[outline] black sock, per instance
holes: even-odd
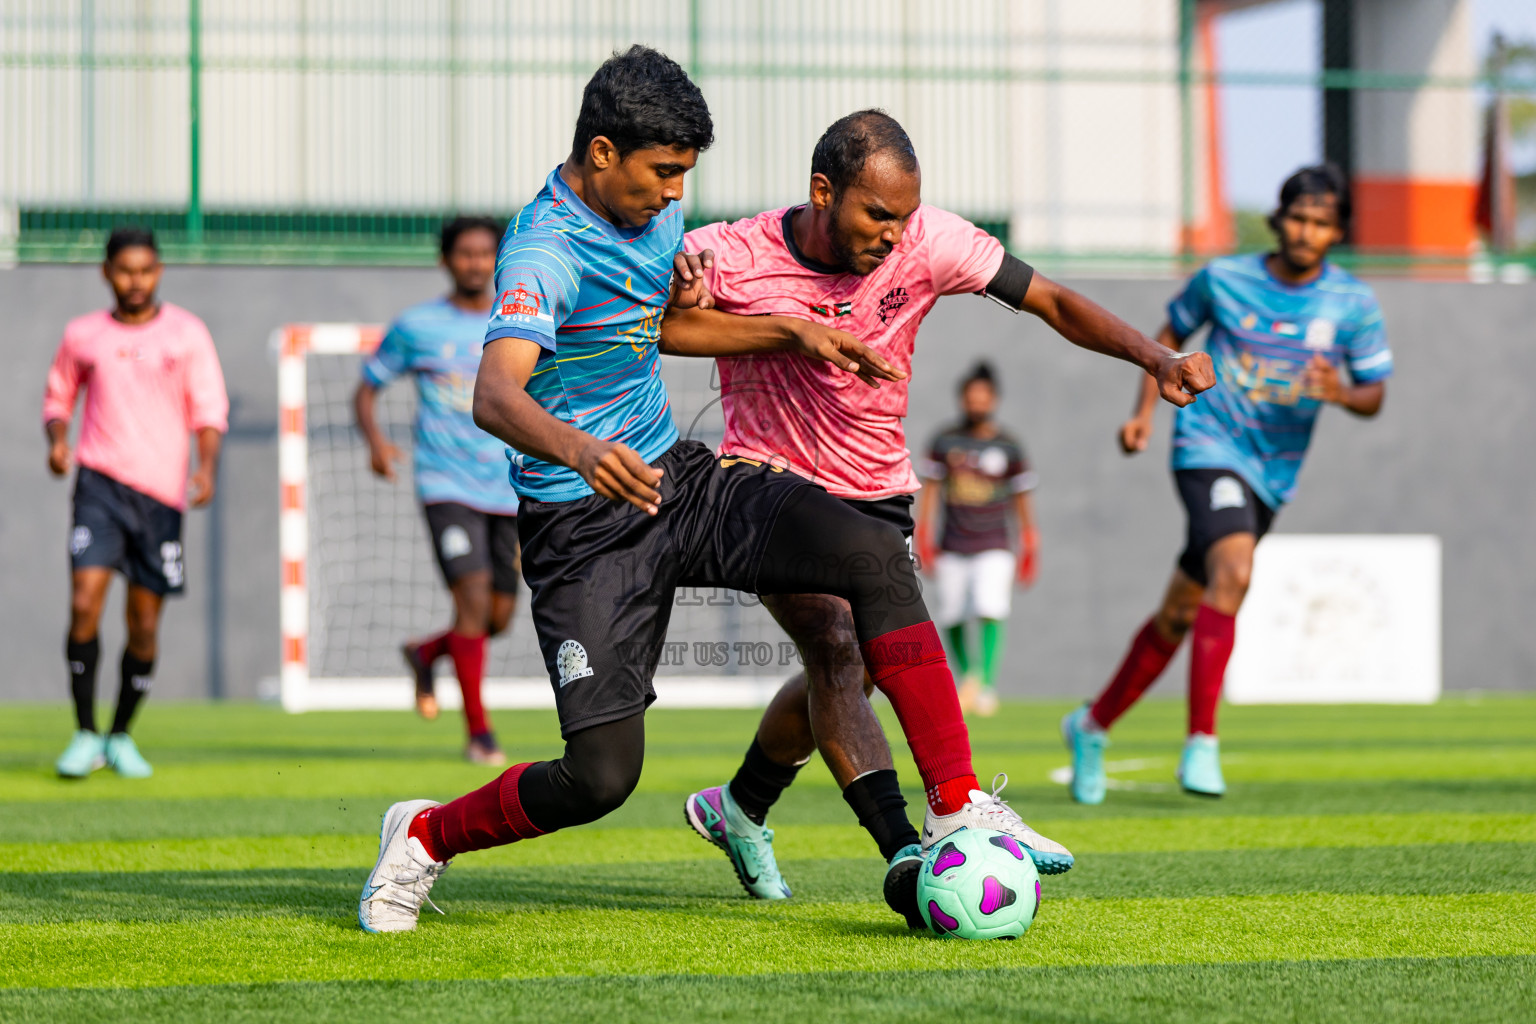
[[[868,772],[855,779],[843,790],[843,796],[858,818],[860,825],[868,831],[877,844],[881,854],[887,861],[905,846],[919,843],[919,836],[906,814],[906,802],[900,790],[897,774],[893,768]]]
[[[147,695],[155,662],[138,659],[125,649],[120,664],[120,690],[112,728],[112,733],[126,733],[139,703]]]
[[[765,822],[767,812],[796,777],[801,765],[784,766],[773,761],[763,751],[755,736],[741,766],[728,786],[731,796],[744,813],[759,826]]]
[[[75,708],[78,729],[96,732],[94,708],[96,677],[100,650],[99,638],[94,637],[86,642],[66,641],[66,657],[71,679],[71,693]]]

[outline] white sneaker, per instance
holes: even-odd
[[[438,805],[436,801],[422,799],[395,803],[385,812],[381,829],[379,857],[363,888],[359,904],[358,917],[361,928],[370,933],[410,931],[415,929],[422,904],[426,902],[442,914],[428,896],[431,886],[446,869],[449,862],[437,862],[430,857],[419,840],[408,836],[409,823],[424,809]]]
[[[1074,856],[1062,845],[1041,835],[1029,826],[999,795],[1007,783],[1006,773],[998,773],[993,779],[993,791],[990,795],[980,790],[970,790],[970,802],[953,814],[936,816],[930,807],[926,812],[921,844],[925,851],[945,837],[964,828],[988,829],[1007,833],[1025,847],[1040,874],[1062,874],[1073,866]]]

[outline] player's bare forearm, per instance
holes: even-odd
[[[1338,405],[1350,412],[1363,418],[1373,417],[1379,412],[1384,400],[1385,380],[1353,385],[1345,384],[1338,367],[1318,353],[1306,367],[1302,376],[1303,392],[1319,401]]]
[[[198,467],[212,472],[216,471],[222,448],[223,433],[215,427],[203,427],[198,429],[197,434]]]
[[[1379,381],[1345,388],[1337,403],[1350,412],[1363,418],[1372,418],[1378,414],[1384,401],[1385,381]]]
[[[942,485],[938,480],[927,479],[923,481],[919,499],[919,507],[917,519],[918,528],[931,532],[932,524],[938,510],[939,495]]]
[[[878,389],[880,380],[897,381],[907,376],[852,335],[811,321],[785,316],[744,316],[696,306],[687,308],[670,307],[662,322],[658,346],[662,353],[698,357],[722,357],[774,352],[791,352],[826,361],[861,378],[867,384]]]
[[[223,434],[219,429],[212,427],[202,427],[196,431],[197,465],[193,475],[191,501],[194,507],[205,507],[213,498],[216,488],[217,468],[222,446]]]
[[[1209,357],[1203,353],[1184,355],[1152,340],[1107,310],[1078,293],[1036,274],[1030,282],[1022,308],[1038,316],[1065,339],[1080,347],[1138,365],[1155,378],[1158,395],[1180,407],[1194,401],[1194,396],[1212,386],[1215,380]]]
[[[581,449],[597,439],[548,413],[525,390],[538,354],[538,346],[523,339],[510,338],[486,344],[474,389],[472,411],[476,425],[518,451],[546,461],[575,469]]]
[[[354,394],[354,415],[357,428],[371,448],[376,448],[385,441],[378,427],[375,412],[377,397],[377,389],[365,381],[359,383]]]
[[[668,309],[662,321],[658,347],[664,354],[694,357],[714,357],[744,355],[789,350],[794,342],[796,324],[805,322],[782,316],[740,316],[713,309],[672,307]]]
[[[1035,528],[1035,521],[1031,496],[1028,492],[1018,492],[1013,495],[1013,504],[1017,526],[1021,534],[1034,532]]]
[[[940,481],[930,479],[923,481],[923,486],[918,499],[918,510],[914,525],[914,546],[921,568],[931,569],[931,563],[936,557],[933,541],[936,519],[938,514],[940,493],[942,486]]]
[[[1036,315],[1065,339],[1082,348],[1131,362],[1153,373],[1167,356],[1167,351],[1130,325],[1079,293],[1036,274],[1026,292],[1023,309]]]
[[[368,445],[372,472],[390,482],[395,480],[394,464],[399,457],[398,451],[378,426],[375,413],[377,401],[378,389],[366,381],[361,381],[354,394],[354,409],[356,425]]]
[[[539,345],[526,339],[513,337],[487,343],[476,379],[472,410],[475,424],[521,453],[576,470],[597,493],[612,500],[626,501],[654,516],[660,503],[659,483],[663,471],[646,464],[637,453],[617,442],[603,441],[551,415],[527,393],[526,386],[539,356]]]
[[[68,422],[60,419],[51,419],[44,424],[49,443],[49,469],[55,476],[64,476],[69,470],[72,458],[68,442]]]

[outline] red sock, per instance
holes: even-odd
[[[473,737],[489,732],[490,728],[482,700],[482,686],[487,644],[486,636],[470,637],[449,633],[446,640],[446,648],[452,659],[463,697],[464,712],[469,735]]]
[[[1158,632],[1154,619],[1149,619],[1136,636],[1115,675],[1089,711],[1093,720],[1106,729],[1138,700],[1144,692],[1160,675],[1177,650],[1178,644],[1167,640]]]
[[[861,652],[875,686],[891,700],[927,791],[929,803],[936,814],[952,813],[967,803],[969,789],[978,788],[972,765],[968,733],[943,647],[932,621],[926,621],[887,633],[861,644]]]
[[[447,804],[429,808],[416,816],[409,827],[408,834],[419,839],[433,860],[444,861],[459,853],[503,845],[545,834],[529,821],[521,805],[518,790],[519,779],[531,762],[513,766],[486,785]]]
[[[419,657],[424,664],[430,667],[435,661],[448,653],[447,641],[452,631],[444,631],[444,632],[416,642]]]
[[[1198,607],[1192,631],[1188,709],[1188,729],[1190,734],[1200,733],[1215,735],[1216,712],[1226,669],[1235,643],[1235,618],[1203,604]]]

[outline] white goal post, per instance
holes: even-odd
[[[277,358],[281,668],[278,693],[286,711],[413,708],[413,688],[398,651],[403,640],[447,628],[451,602],[438,574],[409,477],[410,430],[415,398],[406,381],[384,391],[375,407],[381,428],[404,455],[394,484],[373,478],[365,445],[354,430],[351,401],[362,359],[380,343],[384,329],[369,323],[287,324],[272,333],[271,344]],[[668,637],[669,654],[654,685],[661,703],[674,707],[762,707],[796,665],[783,634],[752,598],[726,591],[680,591]],[[484,691],[485,705],[494,708],[553,708],[552,691],[535,641],[524,588],[509,636],[492,639]],[[709,444],[719,394],[710,361],[668,361],[667,375],[679,426]],[[439,702],[449,710],[460,707],[459,690],[450,675],[437,683]]]

